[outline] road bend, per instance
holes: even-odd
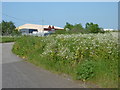
[[[11,50],[14,43],[3,43],[2,46],[2,88],[83,88],[85,87],[84,84],[80,84],[80,83],[73,81],[75,80],[68,79],[68,78],[61,75],[56,74],[49,71],[45,70],[30,63],[26,62],[20,58],[18,57],[14,54],[13,54]]]

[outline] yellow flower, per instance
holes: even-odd
[[[83,79],[84,82],[87,80]]]
[[[25,56],[21,57],[24,59],[25,59]]]

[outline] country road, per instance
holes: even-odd
[[[43,69],[35,66],[32,64],[24,61],[11,52],[12,47],[14,43],[3,43],[2,46],[2,88],[81,88],[85,87],[84,84],[81,84],[72,80],[67,78],[68,77],[64,77],[61,75],[56,74]]]

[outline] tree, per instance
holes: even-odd
[[[67,22],[66,23],[66,24],[63,31],[59,31],[55,33],[65,34],[69,34],[80,33],[84,33],[82,34],[87,33],[85,34],[90,33],[104,33],[104,30],[101,28],[100,28],[98,24],[95,24],[91,22],[92,23],[86,23],[85,28],[83,27],[81,23],[73,25]]]
[[[66,24],[64,28],[66,30],[67,29],[71,30],[74,26],[71,24],[67,22],[66,23]]]
[[[104,33],[103,29],[98,26],[100,25],[91,23],[86,23],[86,25],[85,29],[90,33]]]
[[[86,27],[85,28],[87,29],[89,25],[89,23],[86,23]]]
[[[82,25],[83,24],[75,24],[72,30],[71,31],[71,32],[76,33],[85,33],[85,31]]]
[[[84,29],[82,25],[80,24],[75,24],[74,27],[75,28],[79,30],[83,30]]]
[[[16,35],[21,35],[23,33],[19,32],[16,28],[15,30],[13,30],[11,35],[13,36]]]
[[[81,23],[73,25],[67,22],[66,23],[66,24],[64,28],[67,32],[68,33],[85,33],[85,31]]]
[[[15,34],[19,33],[18,30],[14,29],[16,28],[13,22],[11,21],[7,22],[3,20],[1,23],[2,27],[2,31],[1,29],[2,33],[2,35],[12,35],[13,33],[17,33]]]

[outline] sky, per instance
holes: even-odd
[[[75,24],[81,23],[84,27],[87,22],[92,22],[99,25],[99,26],[103,28],[116,29],[118,28],[118,3],[116,2],[2,2],[2,20],[9,21],[13,21],[17,28],[19,26],[27,23],[34,24],[54,25],[55,26],[64,27],[66,23],[66,22],[70,23],[74,25]]]

